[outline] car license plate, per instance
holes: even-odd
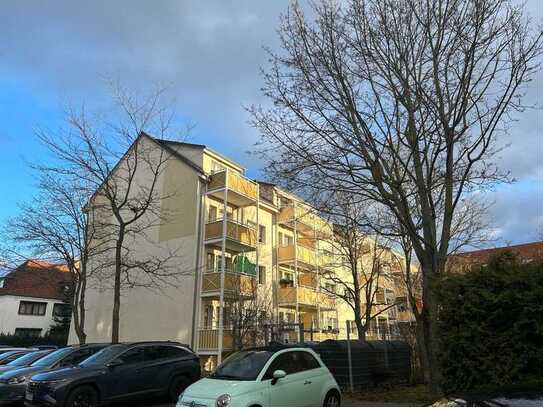
[[[33,399],[33,394],[34,393],[27,391],[25,395],[25,399],[28,401],[32,401]]]

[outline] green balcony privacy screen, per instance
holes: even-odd
[[[235,271],[239,273],[247,274],[249,275],[256,276],[256,264],[250,262],[248,258],[245,256],[237,256],[235,264]]]

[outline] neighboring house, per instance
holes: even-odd
[[[58,318],[65,318],[70,307],[64,302],[71,289],[71,275],[65,267],[42,261],[29,260],[12,270],[5,270],[0,277],[0,333],[34,336],[42,336],[48,332],[51,326],[55,325]]]
[[[538,241],[529,243],[507,246],[471,251],[469,252],[459,253],[449,257],[447,265],[449,271],[459,272],[468,271],[471,266],[478,265],[486,265],[492,257],[505,252],[510,252],[518,256],[523,262],[538,261],[543,260],[543,241]]]
[[[180,247],[182,260],[173,265],[182,273],[192,269],[192,274],[184,276],[176,285],[155,290],[139,287],[124,290],[121,301],[120,341],[161,340],[176,340],[190,344],[204,359],[214,360],[225,352],[232,350],[233,342],[229,322],[232,301],[244,295],[242,287],[257,287],[258,296],[270,296],[274,327],[284,323],[303,323],[305,339],[322,340],[346,336],[345,321],[353,318],[351,311],[337,305],[339,300],[321,287],[320,274],[328,262],[325,240],[333,228],[307,204],[295,196],[269,183],[250,180],[245,175],[245,168],[203,145],[159,140],[143,133],[138,141],[147,147],[167,150],[172,156],[158,179],[159,193],[164,198],[160,209],[173,215],[170,222],[161,223],[143,239],[136,239],[133,244],[142,256],[151,254],[149,240],[164,247]],[[87,312],[85,328],[88,342],[110,341],[112,313],[112,281],[90,278],[86,295]],[[280,339],[297,340],[297,333],[282,329]],[[221,328],[220,296],[224,296],[224,320]],[[77,342],[72,328],[69,342]],[[387,312],[387,325],[390,319]]]

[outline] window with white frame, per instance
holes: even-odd
[[[263,225],[259,225],[259,243],[265,244],[266,242],[266,227]]]

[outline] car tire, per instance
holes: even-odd
[[[98,393],[93,387],[89,386],[80,386],[72,390],[69,395],[66,402],[65,407],[96,407],[98,404]]]
[[[341,406],[341,402],[339,394],[335,391],[331,391],[327,393],[323,406],[324,407],[339,407]]]
[[[183,376],[173,377],[168,390],[168,397],[171,402],[177,402],[180,394],[188,387],[190,383],[187,377]]]

